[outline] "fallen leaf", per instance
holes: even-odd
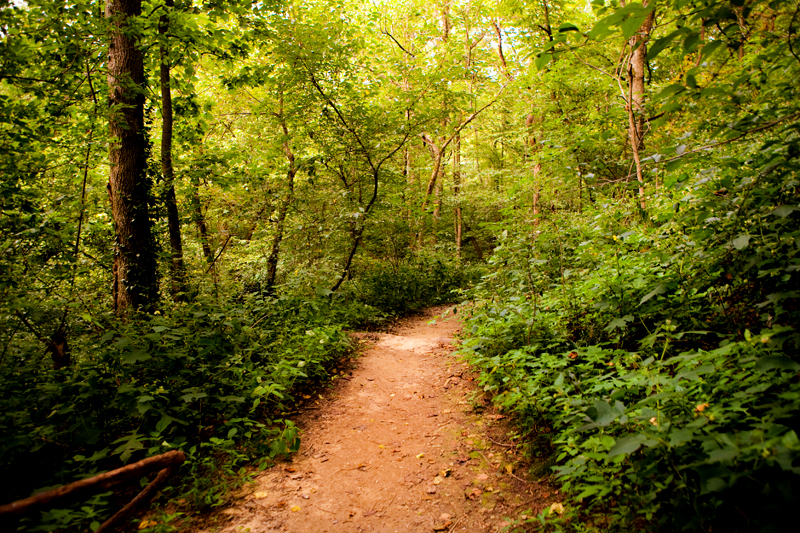
[[[299,512],[301,510],[300,506],[294,506],[291,508],[291,512]]]
[[[508,474],[512,474],[513,472],[513,464],[509,464],[511,463],[505,465],[505,469]]]
[[[292,473],[296,472],[296,470],[294,467],[288,466],[283,469],[287,472]]]
[[[419,459],[424,457],[424,453],[420,453],[416,455],[416,459],[417,458]]]
[[[559,515],[563,515],[564,511],[564,507],[561,503],[555,502],[550,506],[548,515],[549,514],[551,514],[555,513]]]
[[[255,492],[253,495],[254,499],[263,499],[268,497],[268,492],[258,491],[260,492]]]
[[[317,488],[313,487],[310,490],[311,493],[315,493],[317,492]]]
[[[138,526],[138,529],[141,530],[157,525],[157,522],[148,520],[144,519],[146,520],[142,520]]]
[[[442,470],[439,475],[444,478],[445,477],[449,477],[452,472],[453,471],[449,468],[445,468],[447,469]]]
[[[380,444],[379,447],[380,449],[384,449],[385,447],[384,445]]]
[[[578,357],[578,352],[573,351],[569,353],[568,356],[570,359],[574,359]]]

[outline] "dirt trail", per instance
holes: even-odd
[[[500,531],[514,518],[538,513],[557,498],[549,486],[523,482],[524,470],[517,471],[519,457],[511,446],[494,444],[506,440],[502,418],[485,410],[480,396],[478,410],[471,402],[474,383],[466,368],[449,355],[453,350],[453,338],[461,323],[444,308],[433,308],[418,316],[401,321],[388,333],[360,335],[360,341],[369,345],[348,373],[311,405],[296,421],[303,430],[301,450],[287,463],[281,463],[263,472],[234,505],[211,516],[201,531],[223,533],[421,532],[428,531],[486,532]]]

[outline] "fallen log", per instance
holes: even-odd
[[[0,506],[0,518],[8,518],[20,516],[40,510],[54,507],[56,504],[65,505],[79,501],[122,484],[137,480],[143,475],[156,470],[161,470],[157,478],[135,498],[133,502],[121,510],[119,514],[127,508],[146,492],[148,488],[161,478],[160,484],[185,460],[186,456],[182,451],[171,451],[160,455],[151,457],[138,462],[48,491],[37,494],[24,499]],[[147,494],[154,494],[152,490]]]

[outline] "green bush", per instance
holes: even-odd
[[[325,299],[280,298],[267,300],[255,299],[240,305],[225,305],[207,300],[178,306],[168,315],[143,315],[129,321],[85,315],[86,323],[105,333],[84,337],[74,350],[79,355],[74,366],[56,371],[44,367],[35,353],[13,353],[0,375],[0,470],[4,479],[18,479],[17,483],[4,485],[0,491],[2,502],[27,496],[36,488],[67,483],[80,477],[172,449],[183,449],[189,457],[186,469],[208,468],[222,454],[235,464],[254,458],[274,457],[298,449],[297,429],[280,415],[298,388],[328,378],[327,368],[350,352],[350,342],[345,332],[347,309],[338,309]],[[85,513],[56,515],[50,517],[64,528],[64,520],[88,519]]]

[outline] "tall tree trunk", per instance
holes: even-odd
[[[531,111],[526,118],[527,140],[528,149],[527,154],[531,165],[531,169],[533,177],[534,189],[532,199],[532,214],[534,218],[534,226],[539,223],[540,206],[539,202],[541,189],[539,179],[539,175],[541,171],[541,163],[535,161],[535,155],[539,148],[533,127],[536,121],[535,115]]]
[[[629,39],[629,44],[631,51],[629,73],[629,94],[627,107],[629,122],[629,136],[639,184],[639,199],[641,208],[645,210],[644,182],[640,154],[644,147],[645,122],[644,103],[644,96],[645,76],[647,69],[646,59],[647,53],[647,43],[654,21],[655,11],[652,11],[647,17],[637,33]],[[645,2],[645,6],[649,4]]]
[[[553,41],[552,29],[550,21],[549,10],[549,6],[546,0],[542,0],[544,13],[544,20],[545,26],[541,28],[544,30],[548,37],[549,41]]]
[[[138,40],[129,27],[129,19],[141,15],[141,0],[107,0],[105,14],[112,24],[109,44],[108,61],[110,152],[110,177],[108,187],[116,235],[114,267],[114,307],[118,313],[125,314],[131,310],[150,310],[156,303],[158,296],[156,253],[148,207],[149,185],[146,174],[146,143],[143,119],[144,91],[144,71],[142,54],[138,46]]]
[[[282,131],[285,139],[282,146],[283,151],[288,163],[286,187],[286,194],[279,208],[270,254],[267,261],[267,272],[266,289],[268,293],[273,293],[277,272],[277,267],[279,259],[280,247],[284,233],[285,221],[289,207],[293,200],[294,196],[294,181],[297,171],[295,157],[288,140],[289,134],[283,111],[283,100],[281,96],[280,105],[280,118]]]
[[[164,177],[166,192],[164,201],[166,206],[167,214],[169,239],[171,252],[171,293],[174,300],[178,301],[186,290],[186,271],[183,256],[180,221],[174,185],[174,171],[172,159],[173,111],[171,93],[170,56],[168,40],[169,20],[169,15],[174,5],[174,0],[165,0],[165,9],[159,19],[160,55],[160,78],[162,105],[162,126],[161,157],[162,173]]]
[[[454,226],[455,234],[456,256],[459,263],[461,259],[462,235],[462,215],[460,199],[461,179],[461,137],[459,133],[453,141],[453,165],[452,174],[453,178],[454,210]]]

